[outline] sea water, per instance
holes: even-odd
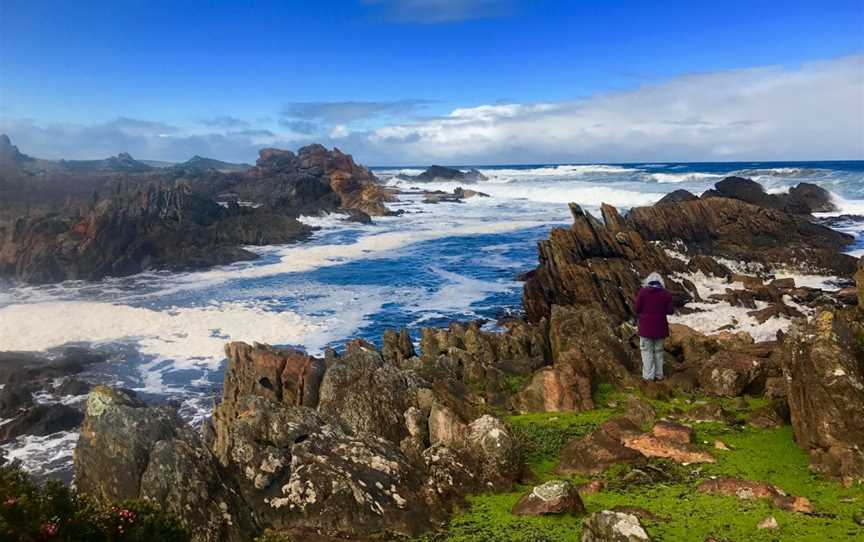
[[[860,162],[595,164],[478,167],[489,179],[469,186],[453,182],[417,183],[398,179],[397,174],[420,174],[421,168],[378,168],[373,171],[383,182],[411,193],[412,189],[451,191],[459,185],[488,194],[458,203],[423,204],[421,193],[404,194],[390,208],[405,211],[401,216],[375,218],[371,226],[345,222],[335,215],[302,218],[318,229],[310,241],[292,245],[251,248],[261,256],[258,260],[189,273],[152,272],[94,283],[69,282],[45,286],[6,285],[0,289],[0,350],[37,351],[55,355],[68,345],[86,346],[106,352],[111,361],[89,371],[86,379],[131,388],[152,399],[178,400],[181,414],[194,425],[203,422],[218,397],[225,364],[224,345],[231,340],[297,347],[316,355],[358,336],[377,344],[386,328],[407,328],[416,340],[422,327],[443,326],[453,320],[485,320],[489,329],[500,316],[520,313],[522,285],[517,276],[537,266],[536,242],[547,237],[549,229],[571,223],[568,202],[576,202],[595,214],[603,202],[625,209],[652,204],[670,191],[684,188],[698,195],[728,174],[753,178],[774,194],[802,182],[812,182],[830,190],[842,214],[864,214],[864,162]],[[68,477],[76,434],[66,432],[46,437],[24,437],[3,447],[5,452],[36,473]],[[696,314],[685,323],[704,329],[718,323],[734,323],[762,338],[789,323],[778,319],[760,327],[728,307],[712,316]],[[864,224],[852,218],[841,227],[859,236]],[[830,277],[798,278],[827,285]],[[722,287],[705,278],[700,283],[702,288]],[[864,244],[858,241],[849,251],[859,251]]]

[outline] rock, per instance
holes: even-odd
[[[684,201],[691,201],[696,200],[699,198],[687,190],[682,189],[678,189],[667,194],[653,205],[666,205],[678,203]]]
[[[607,510],[592,513],[583,523],[583,529],[580,542],[648,542],[650,539],[636,516],[629,514]]]
[[[656,418],[656,411],[648,402],[635,396],[629,396],[626,404],[625,417],[633,422],[637,426],[644,427],[652,424]]]
[[[580,495],[589,495],[597,493],[601,491],[605,488],[605,483],[601,480],[592,480],[591,482],[583,483],[576,487]]]
[[[452,181],[472,183],[488,179],[486,176],[476,169],[470,169],[467,173],[457,169],[441,166],[433,165],[417,176],[399,175],[399,179],[417,182]]]
[[[712,276],[724,278],[728,278],[732,276],[732,271],[725,265],[708,255],[695,255],[688,261],[687,266],[688,270],[694,273],[701,272],[707,276]]]
[[[785,425],[789,418],[789,411],[785,401],[776,401],[756,410],[749,415],[747,421],[751,426],[763,429],[777,428]]]
[[[801,497],[789,496],[781,489],[774,485],[763,482],[746,480],[730,477],[722,477],[704,481],[696,488],[699,492],[711,495],[735,496],[742,500],[761,499],[769,500],[776,507],[791,512],[810,514],[814,513],[814,509],[808,499]]]
[[[593,431],[586,436],[572,440],[563,447],[560,453],[560,460],[554,471],[562,475],[585,474],[596,474],[613,465],[635,463],[644,461],[645,457],[642,453],[621,443],[620,432],[614,436],[609,433],[617,433],[609,427],[602,427]],[[638,428],[629,421],[633,432],[638,433]]]
[[[475,197],[489,197],[489,195],[481,192],[470,190],[466,190],[461,187],[457,187],[452,193],[442,192],[444,191],[424,192],[424,203],[431,204],[436,204],[444,202],[459,203],[466,199],[469,199]]]
[[[527,515],[532,516],[568,513],[574,515],[585,513],[585,507],[576,489],[569,481],[557,480],[552,480],[541,485],[535,486],[531,492],[525,495],[513,506],[511,513],[515,515]]]
[[[635,296],[641,285],[642,278],[655,270],[665,277],[667,286],[682,300],[688,297],[683,287],[670,278],[677,266],[660,247],[647,242],[636,228],[617,229],[626,223],[614,207],[604,205],[602,209],[605,225],[575,204],[570,205],[574,223],[570,228],[557,228],[550,231],[549,239],[539,242],[539,266],[528,276],[524,286],[523,305],[529,320],[535,323],[550,316],[553,305],[599,306],[616,325],[631,318]],[[659,209],[672,208],[662,205]]]
[[[734,420],[734,416],[720,405],[716,403],[709,403],[701,405],[689,410],[683,414],[683,418],[695,422],[719,422],[729,424]]]
[[[641,520],[646,520],[655,522],[662,521],[668,521],[668,520],[657,515],[644,508],[638,506],[624,505],[617,505],[612,508],[612,511],[628,514],[635,516]]]
[[[730,198],[702,198],[697,201],[689,201],[669,205],[633,208],[625,217],[624,227],[637,232],[643,241],[658,241],[669,244],[684,243],[691,254],[706,254],[738,261],[758,262],[770,266],[792,266],[798,268],[802,265],[834,275],[848,276],[855,270],[855,259],[841,253],[851,241],[850,237],[826,227],[811,223],[806,217],[790,214],[780,210],[757,206]],[[664,269],[658,266],[662,275]]]
[[[573,365],[566,363],[559,363],[552,367],[546,367],[536,372],[528,385],[515,396],[513,401],[515,408],[522,412],[553,412],[570,411],[580,412],[593,409],[594,405],[591,393],[591,380],[589,375],[580,374]]]
[[[57,379],[80,373],[88,366],[106,361],[106,357],[98,353],[79,348],[66,348],[60,358],[54,359],[45,358],[38,355],[16,352],[0,352],[0,383],[7,387],[14,386],[18,388],[23,385],[45,386]]]
[[[720,450],[728,451],[731,449],[724,442],[719,440],[715,440],[714,444],[714,448]]]
[[[30,390],[25,387],[17,386],[5,386],[0,392],[0,418],[13,418],[19,415],[22,410],[29,408],[33,406],[33,399]]]
[[[778,528],[779,526],[776,520],[773,516],[769,516],[764,519],[757,524],[757,529],[769,529],[773,530]]]
[[[381,351],[381,354],[385,361],[396,365],[400,365],[407,360],[415,356],[416,354],[412,341],[407,329],[400,330],[398,334],[393,329],[389,329],[384,332]]]
[[[861,348],[858,339],[862,333],[855,309],[821,312],[813,321],[800,321],[793,324],[784,342],[780,359],[787,390],[787,399],[796,441],[809,455],[813,466],[818,472],[840,479],[846,483],[864,479],[864,418],[860,414],[864,409],[864,370],[861,363]]]
[[[106,502],[115,502],[139,496],[142,476],[147,467],[153,447],[158,441],[174,438],[181,423],[173,409],[166,407],[147,407],[133,393],[121,390],[113,390],[104,386],[95,386],[88,397],[84,421],[74,455],[75,477],[77,490]]]
[[[345,351],[341,357],[332,356],[320,385],[319,411],[323,414],[339,418],[355,432],[378,435],[398,444],[409,434],[402,414],[410,407],[418,406],[417,393],[424,384],[416,373],[386,362],[382,356],[372,345],[359,340],[348,344]]]
[[[712,463],[717,462],[711,454],[689,443],[683,443],[678,440],[659,437],[653,434],[644,434],[633,436],[629,436],[622,439],[623,444],[627,447],[634,450],[647,457],[666,458],[681,464],[706,463]]]
[[[693,442],[694,438],[694,432],[692,428],[684,425],[670,422],[661,421],[654,425],[651,431],[653,435],[659,439],[673,441],[683,444],[688,444]]]
[[[827,212],[833,212],[838,210],[831,197],[830,192],[817,185],[802,182],[795,186],[790,188],[787,198],[787,208],[792,209],[797,209],[806,213]]]
[[[487,489],[496,490],[506,490],[511,488],[514,481],[518,479],[521,468],[517,445],[502,421],[489,415],[484,415],[469,424],[466,439],[466,446],[469,456],[478,462],[479,469],[477,473],[480,479]]]
[[[74,408],[61,404],[54,404],[48,405],[40,404],[26,409],[19,413],[11,420],[0,426],[0,442],[8,441],[22,435],[31,435],[42,436],[73,429],[80,425],[84,417],[82,413]]]
[[[860,512],[856,512],[858,513],[853,514],[853,520],[856,524],[864,526],[864,513]]]
[[[716,353],[704,363],[698,374],[700,386],[706,393],[719,396],[737,396],[747,392],[753,395],[760,395],[764,389],[765,380],[775,369],[771,367],[767,360],[743,352],[729,351],[724,350]]]
[[[93,386],[89,383],[75,378],[66,378],[58,385],[53,390],[56,395],[61,396],[76,396],[85,395],[89,393]]]
[[[462,446],[465,440],[468,430],[467,424],[462,421],[459,416],[448,407],[435,402],[433,404],[429,414],[428,421],[429,440],[431,444],[441,444],[453,448]]]

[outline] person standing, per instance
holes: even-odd
[[[640,346],[643,369],[643,380],[647,381],[656,380],[663,380],[664,340],[669,334],[669,326],[667,316],[673,313],[673,299],[671,293],[665,289],[662,277],[657,272],[653,272],[645,279],[644,287],[639,290],[635,300],[635,311],[638,322],[638,333],[640,337]]]

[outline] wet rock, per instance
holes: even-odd
[[[592,514],[584,521],[581,542],[648,542],[650,539],[636,516],[616,511],[604,510]]]
[[[667,194],[653,205],[666,205],[678,203],[684,201],[691,201],[696,200],[699,198],[687,190],[682,189],[678,189]]]
[[[27,387],[19,386],[5,386],[0,392],[0,418],[12,418],[18,416],[22,410],[33,406],[33,398],[31,392]]]
[[[459,169],[442,166],[433,165],[417,176],[399,175],[400,179],[418,182],[449,181],[454,181],[472,183],[484,180],[488,180],[486,176],[476,169],[471,169],[464,173]]]
[[[0,352],[0,384],[19,387],[23,385],[45,386],[55,379],[77,374],[83,372],[88,366],[106,361],[106,357],[99,353],[79,348],[66,348],[59,358],[49,359],[35,354],[16,352]]]
[[[85,395],[89,393],[93,386],[89,383],[75,378],[66,378],[58,385],[53,390],[54,393],[59,396],[76,396]]]
[[[484,193],[472,190],[466,190],[461,187],[457,187],[452,193],[442,192],[444,191],[424,192],[424,203],[431,204],[444,203],[442,202],[461,203],[463,200],[475,197],[489,197],[489,195]]]
[[[791,414],[791,420],[797,443],[809,454],[813,467],[820,472],[847,482],[864,479],[864,417],[860,416],[864,408],[864,371],[860,344],[861,328],[854,309],[822,312],[813,321],[801,321],[793,324],[783,345],[781,364],[787,388],[787,399]]]
[[[576,489],[569,481],[554,480],[535,487],[532,491],[522,497],[513,507],[511,512],[515,515],[527,515],[532,516],[569,513],[575,515],[584,513],[585,507]]]
[[[80,411],[67,405],[57,404],[46,405],[40,404],[26,409],[19,413],[11,420],[0,426],[0,442],[8,441],[22,435],[31,435],[42,436],[73,429],[80,425],[84,416]]]

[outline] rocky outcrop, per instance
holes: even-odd
[[[72,279],[95,280],[108,276],[121,276],[137,273],[150,268],[196,268],[256,258],[254,254],[241,248],[240,244],[277,244],[304,238],[312,229],[291,218],[274,219],[260,211],[237,206],[225,207],[191,192],[188,187],[163,188],[151,185],[145,189],[103,198],[83,216],[59,215],[20,219],[0,227],[0,272],[31,283],[48,283]]]
[[[627,227],[624,220],[613,207],[603,205],[604,224],[575,204],[570,205],[574,223],[570,228],[557,228],[550,231],[549,239],[539,242],[539,266],[528,275],[524,288],[523,305],[530,321],[537,322],[550,316],[552,305],[598,305],[616,322],[628,320],[633,314],[633,301],[644,277],[655,271],[664,275],[668,287],[676,293],[680,302],[689,297],[684,288],[669,277],[680,267],[680,263],[669,258],[662,248],[647,242],[636,228]]]
[[[746,178],[732,176],[724,179],[715,184],[715,190],[718,196],[736,199],[761,207],[776,209],[795,214],[809,214],[815,212],[829,212],[837,210],[828,191],[816,185],[809,183],[799,183],[796,187],[791,187],[787,194],[768,194],[761,184]]]
[[[685,201],[693,201],[699,199],[697,196],[686,190],[682,189],[678,189],[667,194],[660,199],[653,205],[663,205],[676,204]]]
[[[428,168],[423,172],[416,176],[404,175],[404,174],[397,176],[402,180],[418,182],[451,181],[470,183],[487,180],[486,176],[476,169],[470,169],[466,172],[453,168],[443,166],[433,165]]]
[[[800,321],[792,326],[783,345],[781,365],[792,424],[798,444],[809,453],[812,465],[818,471],[848,483],[864,479],[864,418],[860,415],[864,410],[864,354],[861,350],[861,341],[864,331],[854,309],[823,311],[813,321]]]
[[[446,203],[444,202],[455,203],[459,203],[467,199],[475,197],[489,197],[488,194],[472,190],[466,190],[461,187],[457,187],[452,193],[442,191],[424,192],[424,203],[431,204]]]
[[[625,217],[625,226],[636,231],[646,240],[673,244],[683,242],[690,255],[707,254],[712,256],[770,265],[783,265],[815,271],[820,270],[834,275],[849,276],[855,269],[855,259],[841,253],[852,240],[850,236],[810,222],[806,217],[798,216],[779,210],[755,205],[735,199],[720,197],[660,206],[634,208]]]

